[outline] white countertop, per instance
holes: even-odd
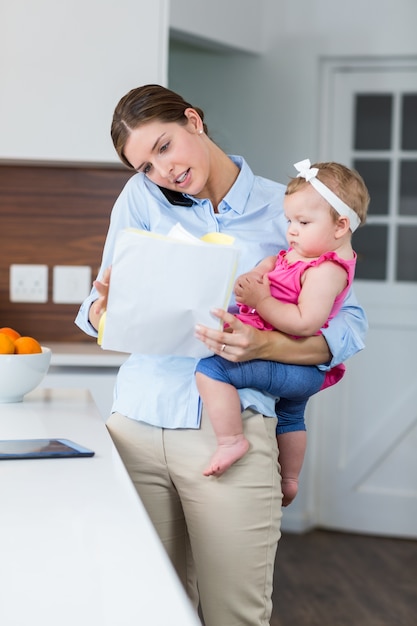
[[[116,451],[106,428],[88,391],[75,389],[38,389],[25,397],[24,402],[0,405],[0,431],[2,439],[23,438],[67,438],[96,451],[92,458],[0,460],[0,555],[0,623],[5,626],[25,626],[29,624],[51,626],[196,626],[200,623],[190,605]]]
[[[118,367],[130,356],[126,353],[104,350],[92,340],[91,342],[63,343],[45,343],[52,351],[51,360],[51,366],[65,366],[88,367]]]

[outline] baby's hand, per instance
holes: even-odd
[[[262,282],[264,273],[257,270],[258,269],[254,269],[250,271],[245,273],[244,273],[237,277],[234,288],[235,288],[235,290],[238,285],[242,285],[248,280],[256,280],[260,282]]]
[[[261,275],[256,272],[250,272],[239,277],[236,281],[234,291],[237,301],[251,308],[257,308],[258,303],[265,298],[270,296],[270,284],[267,274]]]

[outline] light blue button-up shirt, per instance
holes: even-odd
[[[284,185],[254,175],[243,158],[231,156],[241,170],[238,178],[215,212],[209,199],[193,199],[192,207],[172,205],[157,187],[141,173],[132,176],[123,189],[113,208],[99,275],[112,264],[116,235],[120,230],[132,227],[165,234],[178,222],[197,238],[209,232],[223,232],[234,237],[236,246],[241,249],[237,274],[248,271],[266,256],[277,254],[280,249],[288,247],[285,235],[287,226],[283,211]],[[199,428],[201,405],[195,382],[195,359],[175,356],[155,356],[132,354],[120,368],[115,386],[112,410],[134,419],[165,428]],[[330,367],[342,362],[363,348],[367,324],[365,315],[351,292],[342,310],[323,332],[333,356]],[[239,393],[243,408],[250,407],[267,416],[275,416],[275,399],[254,389],[241,389]],[[81,306],[75,322],[87,335],[98,336],[88,320],[88,314],[91,304],[99,296],[94,288]]]

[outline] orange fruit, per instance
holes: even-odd
[[[13,339],[11,339],[11,337],[4,333],[0,333],[0,354],[14,354],[15,350],[15,345]]]
[[[27,354],[40,353],[42,352],[42,348],[38,341],[32,337],[28,336],[22,336],[15,340],[14,345],[14,352],[17,354]]]
[[[0,333],[2,333],[8,335],[13,341],[21,336],[19,332],[12,328],[8,327],[2,327],[4,328],[0,328]]]

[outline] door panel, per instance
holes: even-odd
[[[380,66],[374,67],[330,67],[327,78],[326,103],[323,108],[329,113],[323,120],[321,159],[339,161],[357,168],[370,186],[371,202],[368,223],[353,236],[353,246],[360,256],[355,291],[368,316],[369,328],[365,350],[348,361],[346,376],[338,385],[315,396],[311,403],[310,414],[316,430],[318,479],[317,516],[319,525],[331,528],[396,536],[417,537],[417,199],[414,169],[417,158],[413,135],[416,122],[411,113],[412,106],[417,106],[417,68]],[[385,114],[387,128],[378,134],[378,124]],[[406,126],[403,121],[404,112],[409,118]],[[375,115],[378,120],[372,119],[373,104]],[[410,171],[405,181],[404,171]]]

